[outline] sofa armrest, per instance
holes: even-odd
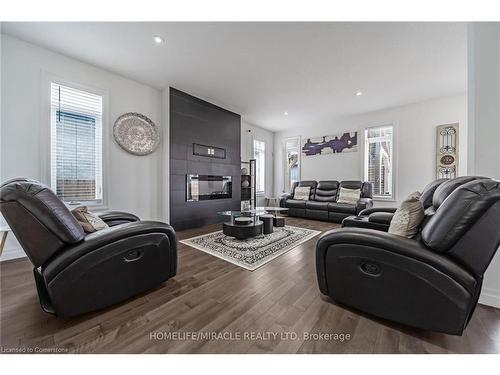
[[[125,223],[134,222],[141,220],[135,215],[130,213],[119,211],[109,210],[104,211],[96,212],[94,213],[101,218],[109,226],[113,226]]]
[[[381,212],[394,213],[397,209],[397,207],[370,207],[372,208],[367,208],[362,210],[357,214],[360,216],[368,216],[373,213],[377,212]]]
[[[108,245],[120,242],[120,247],[124,250],[140,246],[143,241],[147,242],[145,237],[150,234],[164,234],[168,237],[169,243],[169,249],[175,257],[175,266],[176,264],[176,238],[174,229],[169,225],[164,223],[152,221],[137,221],[111,227],[88,234],[82,242],[64,249],[53,257],[49,262],[42,267],[42,272],[47,284],[63,270],[74,262],[84,258],[88,254],[101,249]],[[172,271],[175,275],[176,268]],[[103,254],[104,258],[107,255]]]
[[[370,198],[361,198],[357,201],[356,208],[356,213],[358,216],[360,212],[366,209],[368,209],[372,207],[373,205],[373,200]]]
[[[393,218],[394,214],[393,213],[385,212],[374,212],[368,216],[368,221],[371,223],[376,223],[386,225],[389,227]]]
[[[390,263],[390,253],[399,255],[399,260],[395,267],[405,267],[404,259],[421,262],[447,275],[472,293],[477,285],[475,278],[466,270],[459,265],[448,258],[429,249],[425,245],[419,241],[391,234],[385,232],[361,228],[342,228],[329,231],[325,233],[320,237],[316,246],[316,264],[318,275],[318,281],[322,291],[326,290],[326,283],[325,278],[320,277],[320,273],[325,269],[325,259],[328,251],[333,251],[336,246],[347,246],[351,252],[358,248],[363,250],[369,248],[380,250],[369,253],[381,263]]]
[[[285,207],[284,202],[289,199],[292,199],[293,197],[293,195],[289,193],[286,193],[281,195],[279,200],[280,204],[280,207]]]

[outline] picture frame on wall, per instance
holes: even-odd
[[[309,137],[304,139],[305,141],[302,146],[302,155],[305,156],[330,155],[348,152],[358,152],[358,131],[354,132],[345,132],[331,135],[316,137]]]

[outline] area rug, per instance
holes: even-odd
[[[273,234],[263,235],[245,240],[239,240],[225,235],[220,231],[215,232],[179,241],[182,243],[217,257],[251,271],[258,268],[279,256],[284,254],[297,246],[322,232],[313,230],[291,226],[286,226],[279,228],[274,228]]]

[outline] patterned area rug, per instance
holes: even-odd
[[[304,242],[316,236],[322,232],[308,229],[290,226],[287,226],[279,228],[275,228],[272,234],[260,236],[245,240],[240,240],[226,236],[220,231],[215,232],[179,241],[182,243],[227,261],[251,271],[255,270],[275,258],[289,251]]]

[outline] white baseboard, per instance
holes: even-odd
[[[479,303],[484,305],[491,306],[496,308],[500,308],[500,290],[486,287],[483,287],[482,290],[479,300]]]

